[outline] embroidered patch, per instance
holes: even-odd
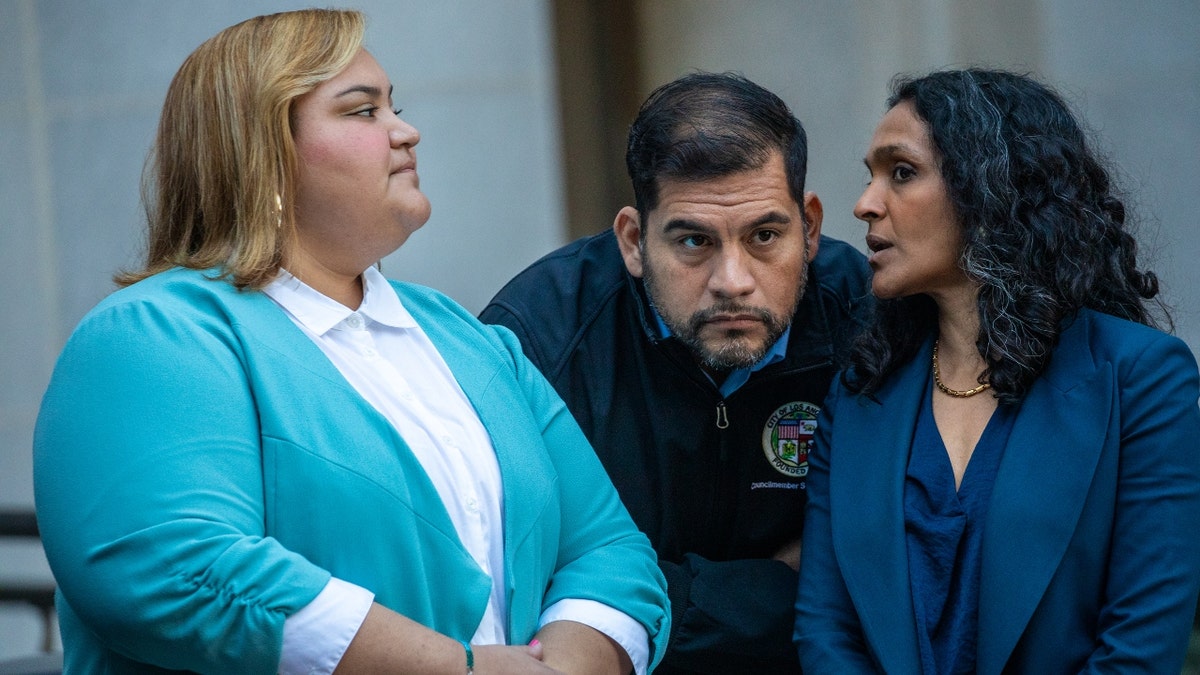
[[[806,477],[808,470],[808,455],[813,443],[813,435],[817,426],[816,418],[820,410],[819,406],[803,401],[795,401],[779,407],[767,420],[762,435],[762,446],[768,462],[781,474],[794,477]]]

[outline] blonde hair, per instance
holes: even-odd
[[[255,17],[225,29],[198,47],[183,63],[168,89],[154,146],[143,174],[142,196],[148,223],[146,259],[143,269],[119,273],[114,280],[124,286],[176,266],[198,269],[215,269],[238,288],[260,288],[275,278],[292,235],[292,208],[297,168],[291,114],[294,101],[345,69],[362,47],[366,19],[358,11],[308,9]]]

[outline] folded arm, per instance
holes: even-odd
[[[1187,346],[1173,337],[1164,336],[1142,352],[1136,362],[1119,372],[1121,433],[1119,481],[1105,601],[1099,620],[1097,644],[1084,672],[1177,672],[1181,667],[1200,587],[1200,450],[1200,410],[1197,406],[1198,385],[1196,364]]]

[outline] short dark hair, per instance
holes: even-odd
[[[643,220],[658,204],[660,179],[671,179],[689,181],[711,179],[762,166],[776,149],[783,155],[789,190],[798,204],[803,204],[807,156],[807,140],[803,126],[779,97],[739,74],[695,72],[658,87],[642,105],[628,135],[626,162],[635,197],[635,205]]]
[[[976,345],[988,366],[983,376],[1001,402],[1019,401],[1046,367],[1066,321],[1084,307],[1148,325],[1156,325],[1147,302],[1158,294],[1157,276],[1137,268],[1135,240],[1126,224],[1126,211],[1107,168],[1091,146],[1081,125],[1061,96],[1029,75],[987,69],[944,70],[916,78],[896,78],[887,107],[909,102],[929,132],[939,160],[939,168],[964,239],[959,266],[981,286],[977,303],[981,326]],[[846,379],[851,388],[871,394],[893,370],[906,361],[936,328],[937,313],[929,297],[916,296],[876,303],[876,322],[861,338],[852,355],[855,376]]]

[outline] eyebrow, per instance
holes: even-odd
[[[379,98],[382,94],[381,88],[370,85],[361,84],[350,87],[335,95],[336,99],[354,93],[363,93],[372,98]],[[395,86],[389,86],[388,91],[388,97],[391,98]]]
[[[908,145],[899,143],[895,143],[877,147],[862,159],[864,163],[869,168],[872,160],[878,161],[886,158],[890,158],[899,155],[914,155],[919,154],[917,150]]]
[[[664,224],[663,233],[670,233],[676,231],[690,231],[708,233],[716,229],[689,218],[675,218]],[[777,211],[771,211],[746,225],[744,229],[752,229],[763,225],[775,223],[780,224],[787,224],[792,221],[787,214]]]

